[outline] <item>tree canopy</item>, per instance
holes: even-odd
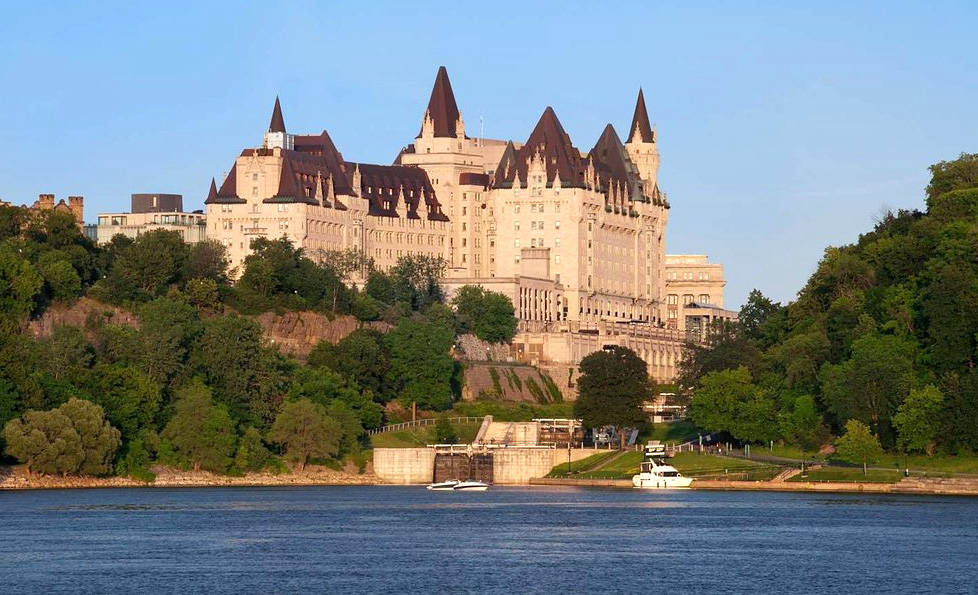
[[[648,375],[646,365],[633,350],[624,347],[612,346],[584,357],[579,366],[581,375],[578,381],[579,395],[574,405],[574,413],[581,418],[586,427],[614,426],[621,440],[620,447],[624,444],[623,429],[627,427],[637,428],[649,422],[642,410],[642,405],[653,398],[653,385]]]

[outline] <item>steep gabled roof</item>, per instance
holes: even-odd
[[[618,186],[622,184],[627,188],[629,196],[636,197],[640,191],[638,186],[640,182],[638,176],[634,174],[634,168],[631,164],[624,146],[612,125],[608,123],[589,154],[599,179],[599,187],[602,192],[607,192],[611,184]]]
[[[347,163],[347,168],[351,172],[358,168],[360,173],[359,195],[368,201],[368,214],[376,216],[398,217],[397,209],[399,196],[403,196],[408,218],[420,218],[418,211],[420,201],[424,199],[428,214],[428,219],[433,220],[447,221],[448,217],[441,212],[441,206],[436,197],[434,189],[425,171],[417,166],[379,165],[363,163]]]
[[[319,157],[322,161],[320,169],[323,176],[331,175],[333,179],[333,187],[336,194],[349,194],[350,186],[347,177],[346,165],[342,155],[335,146],[325,129],[318,135],[294,135],[294,151],[305,155]]]
[[[515,169],[517,155],[517,151],[512,141],[508,141],[500,160],[493,172],[493,183],[504,181],[511,171]]]
[[[208,198],[209,204],[219,203],[232,204],[243,203],[247,201],[238,197],[236,191],[236,164],[234,164],[213,199]]]
[[[269,126],[268,132],[278,132],[285,133],[286,131],[284,120],[278,95],[276,98]]]
[[[654,138],[649,119],[642,89],[640,87],[631,126],[629,130],[628,142],[642,142],[649,143],[654,142]]]
[[[446,68],[442,65],[438,71],[425,114],[425,118],[429,117],[433,120],[435,137],[457,137],[456,125],[460,118],[460,113],[458,109]],[[417,136],[421,137],[421,130]]]
[[[627,181],[629,169],[627,162],[627,154],[616,132],[611,124],[607,124],[595,145],[589,153],[595,168],[604,182],[612,179],[622,182]]]
[[[514,166],[500,177],[500,171],[496,172],[496,185],[510,186],[518,174],[521,185],[526,183],[529,161],[538,154],[544,159],[547,175],[547,184],[552,184],[558,174],[563,187],[584,187],[583,164],[580,152],[572,143],[569,137],[562,127],[552,107],[548,106],[524,145],[517,151]]]

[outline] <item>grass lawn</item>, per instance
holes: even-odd
[[[693,453],[681,453],[668,460],[670,464],[677,468],[683,475],[692,477],[743,480],[766,480],[772,478],[782,471],[783,467],[760,462],[730,457]]]
[[[978,456],[948,455],[936,455],[932,456],[920,455],[912,455],[907,458],[907,466],[913,471],[948,473],[978,474]],[[878,467],[888,467],[897,470],[905,469],[904,455],[888,454],[871,466]]]
[[[894,483],[900,481],[903,476],[901,472],[894,470],[869,470],[865,476],[861,467],[823,467],[819,469],[806,471],[806,478],[798,474],[787,481],[795,482],[861,482],[884,483]]]
[[[436,443],[436,429],[434,425],[430,425],[393,432],[384,433],[371,436],[371,447],[376,448],[409,448],[420,447]],[[476,423],[452,424],[458,437],[457,442],[461,444],[472,442],[481,426],[481,422]]]
[[[607,463],[594,470],[581,474],[580,477],[602,479],[613,479],[630,478],[639,471],[639,465],[645,455],[640,451],[629,451],[614,460]]]
[[[553,468],[547,477],[558,477],[575,476],[579,474],[578,470],[585,469],[589,469],[597,466],[618,454],[618,451],[601,451],[582,460],[573,462],[570,466],[570,473],[568,473],[568,463],[561,463]]]
[[[663,442],[684,442],[696,439],[701,432],[693,423],[687,420],[679,420],[671,423],[663,423],[655,424],[648,436],[643,436],[643,440],[659,440]]]

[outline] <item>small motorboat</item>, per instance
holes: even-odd
[[[432,483],[428,485],[426,489],[436,491],[451,491],[455,489],[461,482],[458,480],[447,480],[449,481],[438,482]]]
[[[489,489],[489,484],[478,481],[471,480],[467,481],[459,482],[453,487],[453,491],[485,491]]]

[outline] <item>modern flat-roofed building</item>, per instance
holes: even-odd
[[[179,232],[186,243],[197,243],[206,237],[206,217],[201,211],[187,212],[182,211],[182,196],[174,194],[131,194],[131,212],[111,213],[99,213],[96,231],[97,242],[101,244],[109,242],[115,235],[120,234],[133,238],[152,230],[163,229]]]

